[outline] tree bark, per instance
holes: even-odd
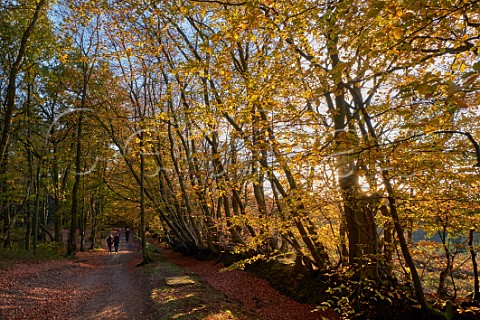
[[[3,226],[2,230],[3,234],[3,240],[2,238],[3,243],[0,243],[1,246],[6,247],[10,247],[10,221],[9,202],[8,185],[6,177],[6,171],[8,164],[8,153],[5,161],[0,166],[0,188],[1,192],[0,197],[0,211],[1,219],[3,219]]]
[[[10,210],[9,201],[6,199],[1,199],[0,210],[3,216],[3,247],[6,248],[10,248],[11,246],[10,226],[11,222],[11,214]],[[6,195],[5,192],[4,195]]]
[[[453,267],[451,259],[452,256],[449,249],[447,245],[447,232],[446,227],[444,224],[442,232],[439,232],[443,247],[445,256],[445,260],[446,262],[445,266],[441,271],[439,275],[439,282],[437,290],[437,294],[441,296],[446,295],[447,291],[445,287],[445,282]]]
[[[85,208],[85,185],[83,182],[82,188],[83,192],[82,201],[81,213],[79,221],[80,231],[80,252],[85,252],[86,250],[85,246],[85,242],[87,223],[87,216]]]
[[[393,266],[394,242],[394,227],[392,221],[387,221],[384,225],[384,244],[383,242],[384,250],[384,256],[387,272],[390,277],[392,276]],[[380,208],[381,213],[386,217],[390,217],[390,214],[388,210],[387,206],[383,205]]]
[[[478,301],[480,301],[480,285],[478,271],[478,267],[476,259],[476,251],[474,250],[473,241],[473,237],[475,229],[471,228],[469,232],[469,237],[468,244],[471,256],[474,275],[474,287],[473,300]]]
[[[78,207],[78,194],[80,182],[81,174],[81,165],[82,139],[82,135],[83,117],[84,119],[83,111],[80,111],[80,114],[78,118],[77,129],[76,145],[75,166],[75,177],[72,192],[71,217],[69,234],[67,244],[67,256],[75,257],[77,251],[76,244],[77,215]],[[86,97],[86,92],[84,92],[82,96],[82,107],[87,103],[85,101]],[[86,87],[83,89],[86,90]]]
[[[39,236],[39,222],[41,195],[41,186],[42,180],[41,165],[41,161],[39,161],[36,170],[34,187],[35,191],[35,200],[32,221],[32,246],[34,253],[37,253],[38,242]]]
[[[143,134],[143,130],[140,134],[140,231],[142,250],[143,260],[141,264],[143,265],[152,261],[148,253],[147,247],[146,234],[145,209],[145,165],[143,147],[143,138],[144,132]]]

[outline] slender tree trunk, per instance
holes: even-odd
[[[86,227],[87,223],[87,219],[85,211],[85,194],[83,194],[82,197],[82,202],[81,213],[79,222],[80,230],[80,249],[81,253],[86,251],[85,245]],[[83,193],[85,192],[85,184],[82,185]]]
[[[386,268],[387,272],[390,278],[392,276],[393,266],[394,242],[394,226],[391,221],[387,221],[384,225],[384,256]],[[383,205],[380,208],[380,210],[385,217],[390,217],[387,206]]]
[[[429,307],[428,303],[425,297],[424,292],[419,275],[412,256],[409,250],[409,247],[403,232],[404,231],[400,223],[400,219],[397,212],[395,198],[388,196],[390,211],[392,216],[396,232],[399,239],[400,246],[406,263],[410,270],[415,290],[415,294],[418,301],[421,305],[423,309],[428,309]],[[393,189],[389,182],[388,185],[387,190],[389,190],[389,194],[393,194]]]
[[[30,116],[31,118],[31,107],[32,85],[29,83],[27,86],[27,93],[26,112],[28,121],[27,122],[27,138],[26,151],[27,157],[28,173],[26,189],[27,194],[26,203],[26,215],[25,224],[26,230],[24,247],[26,251],[30,251],[31,235],[31,230],[32,216],[31,209],[30,196],[32,185],[34,180],[33,167],[33,156],[31,147],[30,143],[32,134]]]
[[[37,253],[38,242],[39,236],[39,216],[40,212],[41,192],[41,166],[40,161],[37,165],[35,180],[35,201],[32,220],[32,245],[34,253]]]
[[[94,250],[96,240],[97,232],[98,214],[99,216],[98,210],[95,204],[97,202],[95,196],[92,196],[90,202],[90,210],[92,214],[92,224],[90,238],[90,242],[91,244],[89,248],[90,250]]]
[[[8,200],[6,200],[2,199],[1,202],[0,209],[3,215],[3,247],[6,248],[11,248],[11,240],[10,231],[11,217],[10,206]]]
[[[53,197],[52,212],[54,213],[55,217],[55,229],[54,236],[55,242],[61,243],[63,240],[62,238],[63,220],[62,214],[59,209],[59,198],[56,192],[58,191],[55,191],[55,193]]]
[[[447,231],[445,226],[443,226],[443,229],[440,235],[442,241],[444,252],[445,258],[445,262],[446,262],[445,266],[441,271],[439,275],[439,282],[437,290],[437,294],[441,296],[446,294],[447,292],[446,288],[445,287],[445,282],[452,269],[451,256],[449,248],[448,250],[447,241]]]
[[[348,260],[349,254],[347,246],[347,234],[346,225],[344,219],[340,222],[339,235],[340,233],[340,246],[341,258],[341,262],[346,265],[348,264]]]
[[[143,260],[141,264],[143,265],[152,261],[148,253],[147,247],[146,234],[145,208],[145,166],[143,146],[143,137],[144,133],[142,131],[140,134],[140,231],[142,250]]]
[[[8,186],[6,178],[6,170],[8,163],[8,155],[3,164],[0,164],[0,186],[1,190],[0,199],[0,213],[2,216],[3,222],[3,226],[2,230],[3,234],[3,247],[10,247],[10,217],[9,206],[8,202],[9,202]]]
[[[406,239],[409,246],[411,247],[413,244],[413,220],[414,219],[410,218],[408,219],[407,220],[407,224],[406,231],[407,235]]]
[[[31,239],[32,219],[31,204],[30,200],[27,200],[26,209],[26,214],[25,223],[26,229],[25,238],[24,249],[27,251],[31,250],[30,249]]]
[[[447,256],[446,262],[447,260],[447,262],[444,268],[440,271],[439,278],[439,282],[437,290],[437,294],[440,296],[445,296],[447,293],[446,284],[446,280],[450,273],[452,268],[450,257]]]
[[[196,220],[197,219],[192,217],[194,216],[189,197],[186,188],[185,180],[179,166],[178,160],[175,154],[174,148],[176,144],[175,143],[171,129],[172,125],[169,125],[168,130],[168,136],[170,144],[170,155],[175,171],[180,188],[184,204],[185,204],[187,215],[183,213],[183,209],[179,208],[179,213],[183,223],[191,236],[195,246],[201,249],[205,249],[208,247],[204,242]],[[177,134],[183,141],[183,138],[177,128]],[[188,161],[188,151],[189,150],[185,149],[186,155]],[[182,145],[186,148],[186,142]]]
[[[43,199],[41,198],[40,208],[39,223],[39,240],[44,241],[46,241],[46,238],[48,230],[46,228],[48,220],[48,195],[45,188],[43,191],[41,188],[41,192],[43,192]]]
[[[57,156],[57,147],[54,143],[52,150],[53,150],[52,157],[52,171],[51,171],[53,187],[53,197],[52,212],[54,216],[55,222],[55,242],[61,243],[63,241],[62,236],[63,222],[63,218],[62,214],[59,209],[60,199],[60,193],[59,176]],[[54,129],[53,127],[52,132],[53,136]]]
[[[200,172],[195,142],[192,138],[191,144],[191,156],[192,166],[191,170],[196,180],[192,184],[196,182],[197,188],[194,188],[197,196],[198,201],[200,201],[201,206],[205,219],[206,231],[205,229],[207,245],[211,252],[218,253],[219,251],[218,243],[219,243],[217,226],[214,220],[213,214],[213,210],[208,206],[205,193],[206,188],[200,176]]]
[[[474,275],[474,287],[473,300],[478,301],[480,301],[480,285],[478,271],[478,267],[476,259],[476,253],[474,249],[473,242],[473,238],[475,230],[474,228],[471,228],[469,232],[469,237],[468,244],[471,256]]]
[[[67,244],[67,251],[66,255],[73,257],[76,255],[77,248],[76,247],[76,236],[77,222],[78,200],[78,194],[80,182],[81,162],[81,155],[82,147],[81,142],[83,119],[83,113],[81,110],[78,118],[77,131],[76,147],[75,164],[75,177],[72,192],[71,217],[69,234]],[[83,101],[86,98],[84,93],[82,97]],[[82,102],[82,106],[86,103]]]

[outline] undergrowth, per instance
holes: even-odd
[[[52,260],[58,260],[63,258],[64,252],[64,245],[60,243],[54,242],[47,243],[42,243],[37,246],[37,249],[35,253],[32,248],[27,252],[22,245],[13,245],[12,248],[0,248],[0,269],[3,270],[8,268],[15,264],[20,263],[35,263]]]
[[[361,280],[345,270],[326,273],[315,271],[300,275],[296,271],[293,266],[272,259],[268,261],[260,260],[245,266],[245,270],[264,278],[276,289],[286,295],[300,302],[315,306],[319,309],[331,309],[338,313],[342,319],[400,320],[436,320],[435,315],[423,313],[420,306],[412,295],[412,291],[408,286],[387,284],[366,279]],[[461,320],[480,319],[480,304],[470,301],[458,301],[453,302],[455,307],[449,311],[453,313],[449,319]],[[436,300],[431,303],[436,309],[446,312],[448,304],[444,301]]]

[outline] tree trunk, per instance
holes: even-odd
[[[94,250],[95,246],[96,239],[97,233],[97,228],[98,216],[99,214],[97,210],[98,210],[95,204],[96,202],[95,196],[92,196],[90,200],[90,209],[92,213],[92,224],[90,238],[90,242],[91,244],[89,248],[90,250]]]
[[[227,175],[227,173],[223,165],[220,160],[221,156],[218,149],[218,144],[217,133],[213,132],[211,138],[206,138],[210,145],[212,149],[211,151],[212,155],[212,161],[214,169],[216,185],[219,191],[223,192],[223,196],[218,197],[222,199],[222,200],[227,227],[230,233],[235,244],[239,244],[246,245],[246,244],[240,233],[237,229],[233,227],[231,221],[232,215],[230,209],[230,201],[227,195],[228,190],[230,187],[230,181]]]
[[[52,212],[54,216],[55,222],[55,242],[61,243],[63,241],[62,236],[63,222],[63,218],[62,214],[59,209],[60,199],[60,195],[59,175],[57,155],[57,147],[54,143],[52,150],[53,150],[52,159],[52,172],[51,172],[53,187],[53,197]],[[55,128],[52,128],[52,136],[54,131]]]
[[[439,275],[439,282],[437,290],[437,294],[440,296],[444,296],[447,295],[448,291],[446,290],[446,286],[445,282],[451,271],[452,266],[450,260],[451,259],[447,257],[447,263],[443,269],[441,271]]]
[[[392,275],[393,267],[394,242],[394,226],[391,221],[387,221],[384,225],[384,256],[386,268],[389,277],[393,276]],[[390,217],[387,206],[383,205],[380,208],[380,210],[385,217]]]
[[[411,247],[413,244],[413,219],[409,218],[408,220],[407,218],[407,225],[406,229],[407,237],[406,239],[409,246]]]
[[[400,245],[403,256],[408,267],[409,267],[415,291],[415,296],[424,311],[428,313],[431,312],[435,313],[436,311],[432,309],[425,297],[423,288],[419,274],[409,248],[409,245],[405,237],[403,228],[400,222],[400,218],[397,211],[397,207],[394,188],[386,170],[381,170],[381,177],[387,193],[388,203],[390,213],[393,223]],[[379,146],[377,133],[376,133],[370,117],[362,105],[361,111],[370,136],[373,138],[375,145],[378,149]]]
[[[347,246],[347,237],[346,224],[343,218],[340,223],[339,234],[340,232],[340,248],[341,256],[340,254],[341,263],[347,265],[348,263],[348,258],[349,254]]]
[[[480,285],[478,271],[478,266],[476,260],[476,253],[474,249],[473,242],[473,237],[475,229],[471,228],[469,233],[469,237],[468,244],[471,256],[474,275],[474,285],[473,300],[478,301],[480,301]]]
[[[43,197],[40,208],[41,215],[39,215],[39,240],[44,241],[46,241],[46,238],[48,230],[46,228],[42,228],[42,226],[47,226],[48,218],[48,200],[46,191],[46,187],[42,192],[44,192]]]
[[[207,245],[204,243],[202,235],[200,230],[199,225],[194,216],[187,190],[185,180],[179,166],[178,160],[175,154],[174,148],[176,144],[175,143],[171,129],[172,125],[169,124],[168,131],[168,136],[170,144],[170,156],[172,161],[180,188],[187,215],[183,213],[183,209],[179,208],[178,212],[184,225],[184,227],[188,232],[190,234],[195,246],[200,249],[206,249]],[[187,144],[183,143],[185,150],[187,161],[189,161],[188,148]],[[177,127],[176,130],[177,134],[183,142],[184,140]]]
[[[39,216],[40,212],[41,182],[41,170],[40,166],[41,166],[40,162],[37,164],[37,168],[35,178],[35,201],[32,220],[32,245],[34,253],[38,253],[37,252],[39,233]]]
[[[87,216],[85,212],[85,194],[83,194],[82,199],[82,203],[81,212],[79,223],[80,229],[80,249],[81,253],[86,251],[85,245],[85,241],[87,222]],[[85,184],[83,184],[82,189],[83,189],[83,193],[85,192]]]
[[[144,133],[142,131],[140,134],[140,232],[143,260],[141,264],[144,265],[152,261],[148,253],[147,247],[146,234],[145,209],[145,165],[143,147],[143,137]]]
[[[340,93],[335,98],[335,105],[331,104],[330,109],[338,111],[334,118],[336,147],[335,151],[337,155],[336,161],[339,184],[342,197],[344,216],[348,239],[349,265],[360,269],[368,265],[376,267],[377,263],[378,245],[376,226],[372,211],[368,208],[367,204],[360,200],[359,189],[356,182],[358,178],[355,162],[352,156],[348,155],[349,149],[349,145],[355,143],[347,136],[355,133],[349,131],[347,124],[353,126],[347,119],[346,103],[344,93],[341,87],[338,89]],[[376,277],[375,272],[370,274],[370,271],[366,271],[368,276]]]
[[[4,201],[2,198],[2,204],[0,205],[0,209],[3,215],[3,224],[4,222],[3,229],[3,247],[6,248],[11,248],[11,239],[10,232],[11,216],[10,207],[8,203],[8,201]]]
[[[67,244],[67,251],[66,255],[73,257],[76,255],[77,248],[76,247],[76,236],[77,222],[78,200],[78,194],[80,182],[81,174],[80,176],[81,168],[81,157],[82,147],[81,142],[83,119],[83,111],[80,111],[80,114],[78,118],[77,131],[76,147],[75,164],[75,177],[72,192],[71,215],[70,227]],[[86,92],[82,96],[82,106],[85,106]]]
[[[26,208],[26,212],[25,225],[26,229],[24,247],[25,250],[28,251],[30,250],[31,239],[32,219],[31,204],[30,200],[27,200]]]
[[[55,229],[54,236],[55,242],[61,243],[63,240],[62,238],[63,220],[62,214],[59,209],[59,200],[58,196],[55,190],[55,193],[53,197],[52,212],[54,213],[55,219]]]
[[[8,186],[6,178],[6,168],[8,163],[7,159],[3,164],[0,164],[0,186],[1,190],[0,199],[0,213],[2,216],[3,222],[3,226],[2,230],[3,234],[3,244],[0,244],[4,247],[11,247],[10,240],[11,242],[10,235],[10,214],[8,202],[9,195],[8,192]]]
[[[437,294],[441,296],[447,295],[447,291],[445,287],[445,282],[447,278],[451,271],[452,267],[451,255],[447,245],[447,231],[445,226],[444,225],[442,232],[439,232],[442,242],[445,256],[445,260],[446,262],[445,266],[441,271],[439,275],[439,282],[437,290]]]

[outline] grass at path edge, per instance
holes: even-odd
[[[199,276],[180,267],[168,261],[158,253],[159,249],[154,245],[150,243],[149,248],[154,261],[142,267],[142,272],[145,272],[149,280],[151,289],[150,296],[154,303],[155,308],[161,319],[169,319],[192,320],[196,319],[215,320],[230,320],[241,319],[243,320],[260,319],[252,313],[244,309],[240,303],[229,298],[222,292],[215,289],[202,280]],[[195,282],[194,284],[173,285],[173,286],[167,285],[165,279],[176,277],[184,277],[187,276]]]

